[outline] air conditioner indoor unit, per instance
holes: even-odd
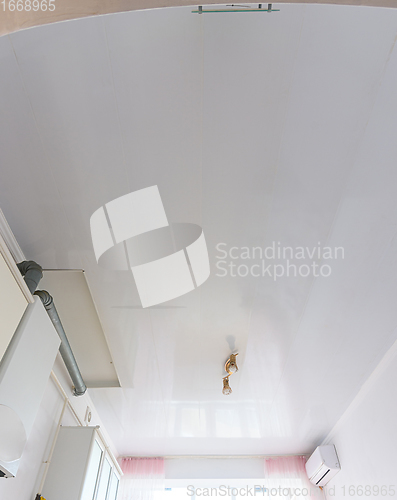
[[[318,446],[305,464],[307,474],[311,483],[321,487],[325,485],[340,471],[340,466],[335,447],[334,445],[324,445],[322,446]]]

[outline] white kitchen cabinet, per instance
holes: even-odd
[[[107,500],[116,500],[119,488],[120,479],[117,474],[113,471],[112,470],[112,475],[111,480],[109,493],[108,498]]]
[[[107,453],[104,445],[97,431],[97,427],[61,427],[54,452],[43,489],[42,496],[47,500],[116,500],[117,496],[120,477],[111,456]]]
[[[0,316],[1,320],[0,329],[0,362],[23,315],[27,307],[28,302],[7,264],[2,254],[0,252]]]
[[[0,363],[0,474],[9,477],[15,476],[18,470],[23,450],[31,431],[43,398],[60,343],[60,339],[40,299],[35,296],[35,302],[28,306],[12,338]]]

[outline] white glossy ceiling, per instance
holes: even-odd
[[[329,432],[397,335],[397,237],[397,52],[397,11],[386,9],[285,4],[274,14],[226,14],[194,15],[186,8],[125,13],[62,23],[24,31],[0,39],[0,130],[1,164],[0,204],[27,258],[53,269],[84,269],[123,388],[89,390],[116,448],[121,455],[276,454],[309,452]],[[142,310],[131,272],[105,270],[97,265],[90,236],[90,217],[100,206],[125,194],[157,184],[169,221],[194,223],[204,228],[212,274],[198,289],[169,302]],[[273,244],[294,247],[344,247],[344,258],[319,263],[332,265],[330,277],[219,277],[217,243],[227,247],[267,247]],[[238,350],[239,372],[231,377],[232,396],[221,395],[223,364],[232,349]]]

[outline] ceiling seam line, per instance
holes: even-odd
[[[200,22],[201,53],[201,79],[200,86],[201,84],[200,127],[200,202],[200,217],[201,227],[204,228],[203,209],[203,168],[204,146],[204,66],[205,51],[204,36],[204,16],[199,16]],[[199,374],[198,372],[199,389],[198,394],[199,398],[198,402],[199,416],[199,435],[202,433],[202,411],[201,400],[202,396],[201,392],[202,372],[202,351],[200,348],[199,355]],[[199,335],[202,339],[202,291],[200,287],[199,288],[198,296],[199,306]],[[204,235],[204,229],[202,234]]]
[[[102,23],[105,37],[106,48],[109,70],[111,78],[113,96],[117,118],[119,131],[123,161],[124,168],[127,182],[128,190],[129,194],[131,192],[131,188],[130,181],[128,173],[125,150],[124,139],[122,131],[120,116],[119,105],[116,92],[115,85],[113,67],[111,58],[110,53],[107,30],[106,25],[105,16],[100,16],[103,18],[101,19]]]
[[[339,200],[337,209],[336,211],[325,241],[326,245],[330,241],[341,209],[342,204],[343,196],[347,189],[347,186],[351,184],[351,178],[353,174],[354,169],[357,162],[357,155],[360,145],[363,143],[367,128],[373,114],[376,103],[378,99],[379,94],[390,59],[396,43],[397,37],[393,41],[392,46],[390,50],[380,77],[376,94],[374,97],[372,105],[368,114],[368,117],[360,138],[358,139],[356,148],[349,173],[347,177],[347,181],[344,186],[342,193]],[[390,239],[389,245],[390,245],[395,236],[395,235]],[[343,343],[341,339],[340,345]],[[324,261],[323,258],[320,263]]]
[[[296,67],[297,55],[299,50],[304,21],[306,12],[306,6],[303,6],[303,13],[301,25],[299,32],[299,39],[296,45],[296,49],[294,57],[294,61],[291,73],[289,86],[288,87],[288,95],[285,107],[284,118],[282,128],[282,132],[280,140],[278,149],[276,165],[273,178],[273,182],[271,192],[271,198],[269,202],[269,209],[267,213],[270,214],[271,208],[273,204],[274,200],[274,195],[276,182],[279,169],[280,158],[283,140],[285,132],[285,127],[290,100],[292,82],[293,80]],[[251,309],[250,318],[253,312],[258,294],[258,289],[259,283],[255,285],[255,290]],[[266,224],[270,223],[269,222],[269,216],[267,215],[266,220]],[[249,328],[247,333],[247,345],[249,339]],[[249,327],[251,322],[251,319],[249,319],[248,326]]]
[[[216,460],[221,459],[230,459],[234,460],[245,459],[261,459],[281,457],[307,457],[310,455],[307,453],[298,453],[294,454],[285,454],[253,455],[163,455],[165,456],[153,455],[144,456],[140,455],[122,455],[117,458],[150,458],[154,457],[158,458],[162,458],[166,460],[177,459],[192,459],[196,460],[205,459],[212,459]]]
[[[342,412],[336,422],[319,445],[329,444],[335,435],[344,424],[351,416],[352,411],[357,409],[374,386],[375,383],[379,381],[380,376],[385,373],[396,356],[397,350],[397,341],[396,339],[383,355],[380,360],[367,378],[358,389],[352,393],[353,397]],[[394,332],[397,328],[397,325],[394,329]]]
[[[393,242],[396,238],[397,234],[397,230],[396,230],[384,248],[377,264],[374,270],[374,275],[373,279],[375,279],[378,274],[377,271],[380,267],[383,260],[389,248],[391,248]],[[352,390],[353,398],[354,399],[360,389],[365,383],[365,380],[362,385],[356,390]],[[364,296],[364,298],[367,297],[371,290],[371,286],[369,286],[367,292]],[[338,351],[340,350],[340,346],[344,343],[343,337],[339,343]],[[336,354],[334,354],[330,361],[330,365],[334,361]],[[341,412],[340,417],[343,415],[344,411]],[[320,381],[321,383],[324,378],[324,376]],[[374,281],[370,281],[371,285]],[[395,329],[393,327],[393,332]],[[375,366],[374,370],[377,368]],[[368,377],[372,376],[370,374]]]
[[[372,105],[368,114],[368,118],[360,138],[358,139],[356,149],[349,173],[340,197],[336,211],[329,229],[328,234],[325,240],[325,243],[329,242],[336,224],[342,205],[343,196],[351,182],[351,178],[357,161],[357,153],[360,146],[363,143],[367,128],[372,116],[379,94],[380,89],[389,63],[390,58],[395,46],[397,38],[396,36],[393,42],[380,77],[376,94],[374,97]],[[295,334],[292,339],[280,379],[277,387],[277,391],[284,377],[286,368],[288,366],[288,362],[291,356],[292,346],[298,336],[304,316],[306,312],[307,306],[313,290],[316,280],[313,279],[299,321]],[[271,404],[270,409],[271,412],[275,399],[274,397]],[[319,261],[323,263],[323,259]]]
[[[341,194],[336,211],[326,238],[325,243],[329,242],[336,224],[336,221],[338,217],[341,207],[343,196],[347,189],[347,186],[351,183],[351,179],[353,172],[355,166],[357,161],[357,153],[360,146],[364,141],[364,137],[369,123],[372,117],[376,103],[378,99],[380,89],[382,85],[388,64],[396,42],[397,38],[393,42],[391,50],[390,50],[380,77],[376,94],[374,97],[372,105],[369,111],[365,126],[362,132],[361,137],[357,140],[357,144],[356,148],[352,162],[349,174],[347,176],[347,182],[345,182],[344,187]]]
[[[77,246],[73,236],[72,227],[69,220],[54,174],[51,165],[46,147],[44,145],[43,139],[40,132],[36,115],[24,80],[22,72],[16,52],[12,40],[11,35],[7,35],[7,37],[11,46],[14,57],[18,70],[20,78],[32,115],[36,131],[39,138],[40,143],[47,165],[47,169],[52,179],[54,184],[55,190],[59,199],[69,232],[69,237],[71,238],[74,248],[77,248]],[[83,263],[80,253],[78,256],[80,263],[80,267],[83,268]]]
[[[163,409],[165,417],[165,433],[167,439],[168,437],[169,424],[168,419],[168,414],[166,410],[166,405],[161,380],[161,374],[159,365],[158,356],[155,339],[152,319],[150,307],[148,310],[149,314],[149,318],[151,330],[153,346],[155,355],[157,371],[158,374],[159,386],[163,405]]]
[[[273,179],[273,182],[271,192],[271,198],[269,202],[269,208],[267,214],[270,214],[273,205],[275,192],[275,188],[279,169],[282,146],[284,138],[288,111],[290,104],[291,89],[296,69],[298,55],[301,42],[302,32],[306,14],[306,5],[302,5],[303,11],[301,24],[299,32],[299,38],[296,47],[292,69],[290,75],[290,79],[288,89],[288,96],[286,101],[281,135],[278,149],[277,158]],[[247,341],[246,346],[248,346],[251,320],[258,294],[259,281],[255,286],[255,290],[248,322]],[[269,413],[271,410],[283,376],[283,371],[271,402],[269,409]],[[266,224],[269,224],[269,215],[266,216]],[[243,363],[245,359],[244,355],[244,358]]]

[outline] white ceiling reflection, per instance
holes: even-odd
[[[263,15],[226,14],[194,16],[189,7],[102,16],[26,30],[0,39],[0,75],[1,207],[27,258],[53,269],[84,269],[122,387],[89,391],[120,455],[242,455],[310,452],[331,429],[397,336],[397,268],[396,264],[397,190],[397,93],[397,56],[395,47],[397,11],[377,8],[283,4],[279,12]],[[142,298],[141,286],[149,276],[96,262],[117,248],[110,234],[103,235],[93,250],[90,226],[99,234],[107,221],[103,208],[118,199],[157,185],[169,225],[186,224],[194,229],[195,238],[178,250],[190,264],[181,283],[170,271],[154,300]],[[231,378],[232,395],[222,396],[223,366],[230,353],[239,351],[239,371]],[[272,246],[305,250],[305,257],[261,258],[250,250]],[[168,287],[182,287],[189,293],[163,303]],[[154,242],[135,264],[142,266],[159,250]],[[344,248],[344,255],[326,259],[324,248]],[[208,248],[210,273],[198,258],[203,249]],[[117,237],[122,244],[125,228],[121,227]],[[151,232],[131,238],[152,238]]]

